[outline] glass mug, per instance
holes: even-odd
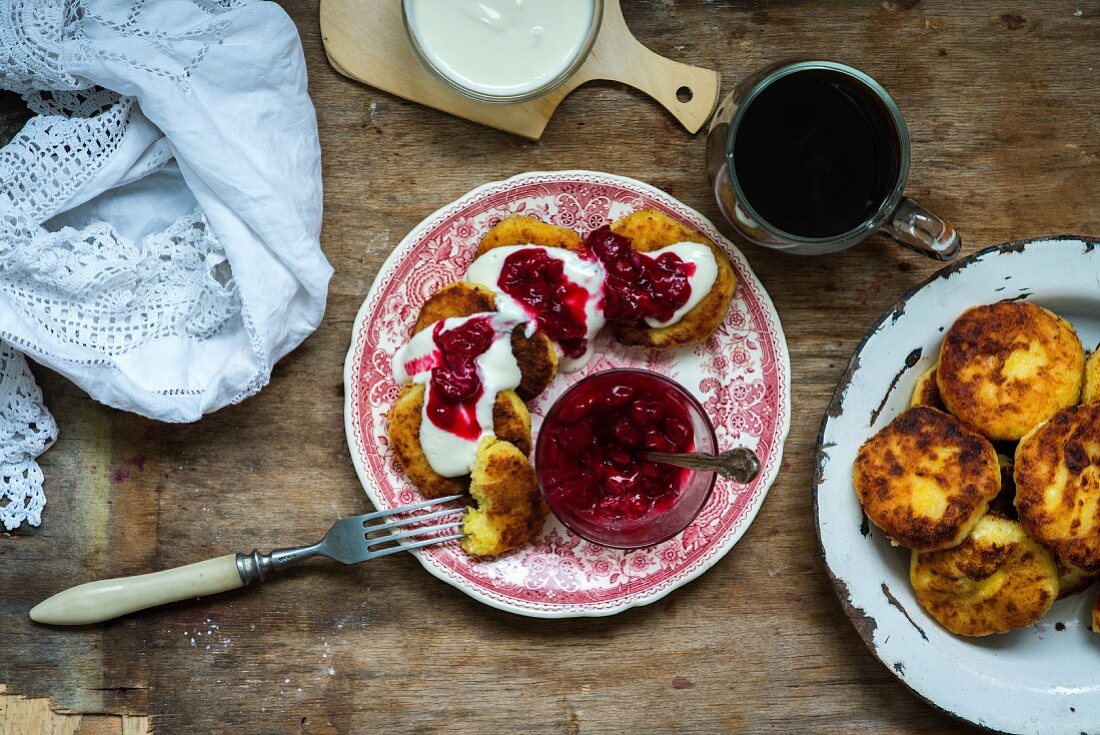
[[[827,60],[793,60],[767,66],[743,80],[719,106],[709,128],[707,146],[707,174],[722,214],[745,238],[761,246],[797,254],[816,255],[847,249],[876,232],[923,255],[948,261],[959,253],[962,243],[953,227],[903,194],[910,158],[908,133],[900,111],[885,89],[869,76],[849,66]]]

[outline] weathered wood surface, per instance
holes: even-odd
[[[166,426],[103,408],[48,370],[36,370],[61,429],[60,442],[42,459],[50,495],[43,526],[0,539],[0,679],[11,693],[50,697],[56,707],[82,712],[150,714],[157,733],[236,732],[548,733],[963,732],[966,728],[914,697],[868,653],[836,601],[819,561],[810,500],[811,463],[820,417],[857,340],[897,297],[933,272],[935,264],[875,239],[836,257],[808,260],[744,248],[782,316],[792,357],[795,411],[784,468],[754,524],[732,553],[701,578],[656,604],[608,619],[549,622],[519,618],[487,608],[431,577],[413,559],[396,557],[354,569],[323,565],[292,571],[260,588],[144,613],[101,627],[59,631],[31,625],[25,612],[44,596],[75,583],[313,537],[333,518],[368,507],[349,460],[342,425],[342,364],[356,310],[387,252],[423,216],[478,184],[526,170],[589,168],[631,176],[656,184],[718,221],[703,175],[704,138],[689,136],[651,100],[613,85],[581,88],[560,107],[540,144],[528,142],[361,87],[327,67],[313,2],[286,2],[306,48],[324,152],[326,253],[336,267],[326,318],[318,332],[282,363],[261,395],[190,426]],[[883,82],[899,102],[913,133],[910,194],[957,225],[968,252],[1000,241],[1056,233],[1100,234],[1100,86],[1100,5],[1068,2],[687,2],[628,1],[623,4],[635,35],[664,56],[721,69],[726,87],[751,68],[785,56],[813,52],[856,64]],[[19,115],[3,111],[0,126]]]

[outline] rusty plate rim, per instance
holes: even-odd
[[[872,619],[870,626],[866,623],[867,613],[851,604],[846,582],[835,574],[826,560],[826,551],[821,532],[821,511],[819,501],[819,490],[824,480],[824,468],[828,461],[825,445],[825,436],[830,423],[840,413],[853,376],[860,364],[860,357],[868,343],[886,322],[901,315],[912,298],[933,284],[947,279],[992,254],[1019,253],[1032,244],[1064,241],[1083,243],[1089,250],[1100,245],[1100,237],[1070,234],[1059,234],[1011,241],[983,248],[942,268],[908,290],[873,323],[857,344],[842,374],[821,422],[816,440],[813,464],[812,495],[814,514],[814,525],[820,559],[833,590],[845,614],[872,655],[911,692],[934,709],[955,719],[996,735],[1013,735],[1007,731],[997,729],[944,707],[921,692],[884,659],[874,643],[873,637],[876,627]]]

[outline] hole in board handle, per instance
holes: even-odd
[[[690,102],[694,96],[693,90],[690,87],[682,86],[676,90],[676,96],[679,102],[684,103]]]

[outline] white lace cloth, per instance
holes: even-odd
[[[104,404],[167,421],[188,421],[253,394],[268,382],[272,365],[314,330],[322,317],[331,269],[320,250],[321,192],[319,146],[300,42],[290,18],[274,3],[207,0],[0,0],[0,88],[20,93],[35,116],[0,152],[0,520],[9,530],[26,521],[37,526],[45,499],[36,457],[56,439],[56,427],[20,352],[63,374]]]

